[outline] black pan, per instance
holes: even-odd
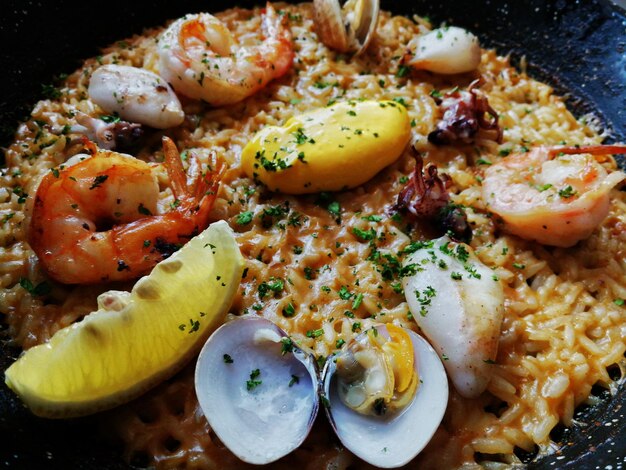
[[[560,94],[568,93],[570,107],[578,116],[592,111],[609,131],[609,141],[626,141],[626,16],[624,11],[605,0],[581,1],[558,0],[502,1],[487,0],[472,2],[466,0],[435,2],[431,0],[383,1],[382,7],[397,13],[429,15],[435,23],[444,21],[471,29],[480,37],[483,45],[496,47],[500,54],[511,53],[514,63],[526,56],[530,74],[555,86]],[[31,106],[42,94],[42,84],[52,84],[58,74],[75,70],[82,60],[98,53],[98,48],[185,13],[203,10],[218,11],[233,5],[227,1],[206,2],[183,0],[142,7],[140,2],[117,0],[98,2],[67,0],[44,2],[17,0],[1,0],[0,10],[0,145],[6,145],[18,119],[28,115]],[[115,451],[99,440],[91,418],[69,421],[51,421],[34,418],[2,383],[0,390],[0,466],[11,468],[127,469]],[[623,385],[616,397],[609,397],[607,391],[592,390],[604,399],[599,406],[578,408],[577,419],[588,425],[555,429],[550,436],[563,447],[553,456],[521,455],[533,469],[568,468],[621,468],[626,460],[626,389]],[[0,343],[0,370],[4,370],[20,352]],[[250,6],[253,1],[236,2],[242,6]]]

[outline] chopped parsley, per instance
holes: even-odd
[[[229,354],[225,354],[224,353],[223,358],[224,363],[229,364],[231,364],[235,362]]]
[[[150,216],[152,215],[151,211],[142,204],[144,203],[140,203],[138,207],[138,212],[143,215]]]
[[[260,375],[260,370],[258,369],[254,369],[250,374],[250,378],[246,383],[246,387],[248,391],[252,391],[253,390],[257,387],[262,384],[262,380],[254,380],[257,379]]]
[[[279,294],[284,288],[284,281],[280,278],[271,277],[268,282],[263,282],[259,284],[258,289],[259,297],[262,299],[271,293],[275,295]]]
[[[2,218],[2,224],[4,224],[14,217],[15,215],[16,214],[12,212],[10,213],[4,214]]]
[[[291,379],[288,385],[290,387],[292,387],[294,385],[299,383],[299,377],[295,375],[292,374]]]
[[[293,134],[296,140],[295,141],[297,145],[301,145],[307,143],[307,142],[312,144],[316,143],[314,139],[310,138],[304,134],[304,130],[302,128],[298,128]]]
[[[323,334],[323,330],[321,327],[320,329],[314,330],[308,330],[306,333],[306,337],[311,338],[317,338]]]
[[[354,295],[353,293],[349,292],[346,286],[342,286],[339,291],[338,293],[339,297],[343,300],[347,300],[351,299]]]
[[[121,118],[118,113],[114,112],[113,114],[109,115],[102,115],[98,117],[103,121],[107,123],[116,123],[120,122]]]
[[[338,339],[336,342],[336,348],[339,349],[345,344],[345,340],[341,339]]]
[[[22,288],[32,295],[37,296],[41,296],[46,295],[51,292],[52,286],[45,281],[39,283],[35,286],[30,279],[26,278],[20,278],[19,283]]]
[[[409,75],[410,69],[410,67],[405,65],[399,65],[398,69],[396,73],[396,77],[401,78],[403,78]]]
[[[246,225],[250,223],[253,219],[253,213],[250,211],[244,211],[246,212],[242,212],[237,216],[236,223],[240,225]]]
[[[295,308],[291,302],[289,302],[286,307],[283,308],[282,311],[284,317],[289,318],[294,316],[295,314]]]
[[[434,241],[417,241],[411,243],[399,252],[401,253],[399,254],[411,254],[419,250],[426,248],[432,248],[434,243],[432,242]]]
[[[199,330],[200,324],[201,323],[197,320],[190,319],[190,328],[188,332],[190,334],[195,332]]]
[[[329,213],[337,217],[340,216],[341,208],[339,203],[340,202],[334,201],[328,205],[327,209]]]
[[[571,185],[569,185],[565,187],[565,188],[558,191],[558,195],[562,198],[567,199],[572,197],[576,195],[578,191],[575,191]]]
[[[395,97],[394,96],[393,101],[398,103],[405,107],[406,108],[408,108],[408,106],[404,98],[400,97]]]
[[[618,306],[624,306],[626,301],[622,298],[616,298],[618,299],[614,299],[613,303]]]
[[[288,353],[292,353],[293,352],[294,344],[292,339],[288,337],[283,337],[281,340],[281,354],[284,355]]]
[[[108,179],[108,175],[99,175],[94,178],[92,185],[89,188],[89,190],[92,190],[100,186]]]
[[[352,233],[358,238],[363,241],[367,241],[372,240],[376,237],[376,232],[372,227],[368,230],[364,230],[360,229],[357,227],[353,227],[352,229]]]
[[[414,291],[416,298],[420,305],[420,316],[425,317],[428,313],[427,307],[431,304],[432,299],[436,296],[436,290],[431,286],[427,286],[421,293],[418,289]]]

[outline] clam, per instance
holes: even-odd
[[[285,332],[268,320],[253,315],[233,320],[219,328],[205,344],[197,363],[195,381],[199,403],[211,427],[223,443],[242,460],[256,464],[271,463],[295,449],[304,441],[318,412],[320,393],[333,428],[346,448],[370,464],[388,468],[404,465],[419,453],[428,442],[441,422],[447,405],[448,389],[446,375],[437,353],[417,334],[393,325],[377,325],[358,336],[341,350],[329,358],[321,375],[317,372],[313,355],[298,347]]]
[[[265,464],[270,463],[289,453],[300,445],[308,434],[318,412],[317,375],[313,357],[296,346],[280,328],[264,318],[249,316],[226,323],[213,333],[204,346],[198,359],[195,374],[195,387],[200,405],[211,427],[223,443],[241,460],[254,464]]]
[[[341,7],[339,0],[314,0],[314,6],[317,30],[321,41],[327,46],[340,52],[354,52],[358,55],[365,51],[374,35],[377,26],[379,13],[379,0],[349,0]]]
[[[415,333],[390,324],[376,326],[360,335],[350,344],[327,361],[323,376],[323,392],[326,399],[326,410],[329,421],[344,446],[360,458],[373,465],[385,468],[392,468],[404,465],[414,458],[428,443],[441,422],[447,406],[448,388],[447,378],[442,364],[437,354],[427,341]]]

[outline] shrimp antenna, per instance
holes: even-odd
[[[553,158],[561,154],[576,155],[580,154],[605,155],[626,154],[626,145],[616,144],[618,145],[602,145],[580,146],[573,146],[557,147],[553,148],[548,151],[550,158]]]

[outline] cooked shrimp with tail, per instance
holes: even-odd
[[[503,218],[505,230],[524,239],[535,240],[543,244],[561,247],[569,247],[590,236],[608,214],[610,203],[609,192],[626,177],[622,171],[608,171],[599,162],[607,161],[609,154],[626,154],[626,145],[597,145],[573,147],[538,147],[525,154],[512,155],[489,167],[485,172],[482,188],[483,196],[488,209]]]
[[[201,99],[215,106],[237,103],[264,87],[271,81],[284,75],[291,67],[294,55],[291,33],[285,24],[285,18],[277,13],[269,2],[263,16],[262,28],[264,39],[262,43],[256,46],[242,46],[236,43],[232,34],[219,19],[207,13],[187,15],[174,22],[160,37],[158,49],[160,75],[173,86],[176,92],[191,98]]]
[[[91,155],[84,154],[76,155],[64,165],[44,176],[37,190],[30,223],[28,241],[48,275],[57,281],[68,284],[82,284],[133,279],[146,274],[159,262],[207,226],[219,183],[221,165],[214,161],[208,172],[202,172],[200,162],[194,157],[190,162],[190,186],[174,142],[164,136],[163,141],[166,168],[175,200],[172,211],[158,214],[159,186],[149,164],[128,155],[98,149],[91,141],[87,145]]]

